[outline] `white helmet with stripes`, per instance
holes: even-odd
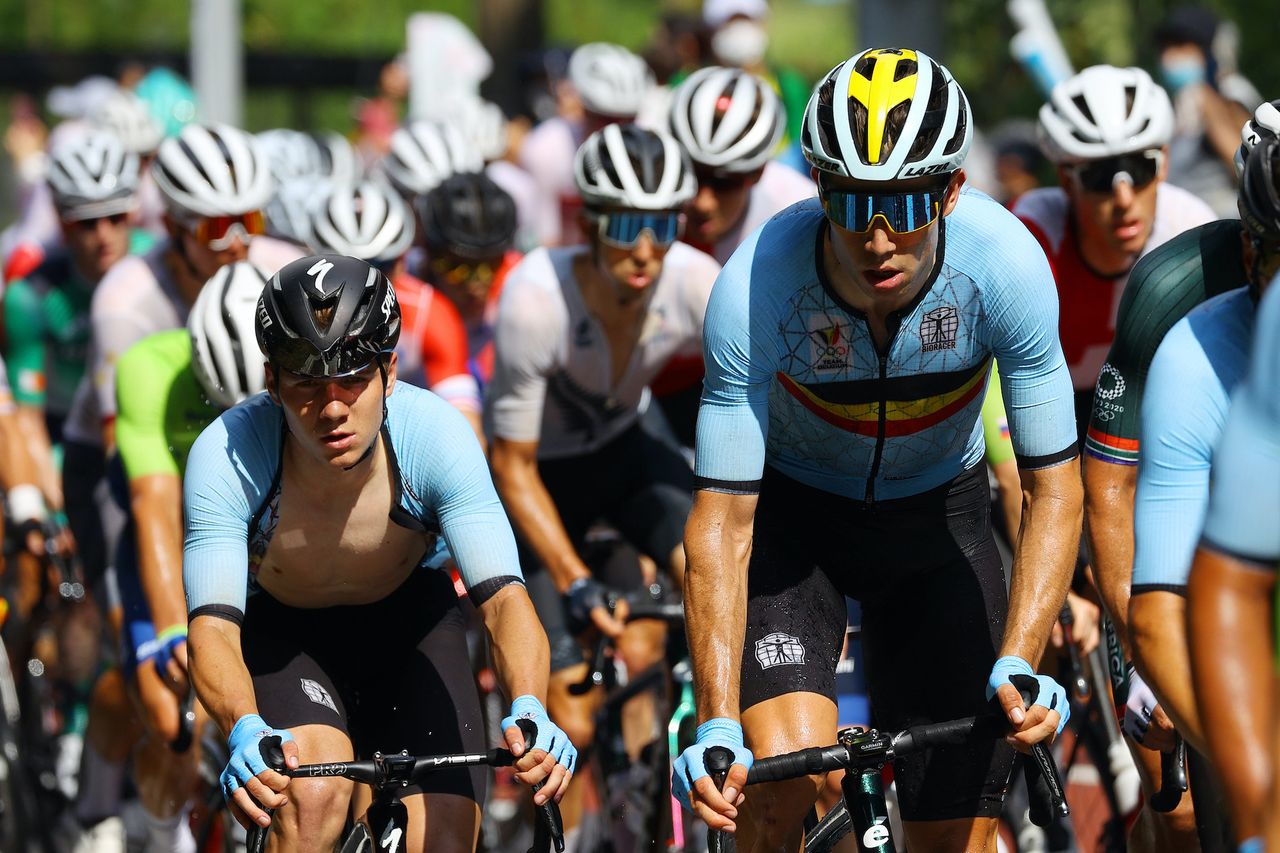
[[[255,320],[257,303],[267,282],[267,277],[249,262],[243,261],[224,266],[205,284],[189,314],[187,325],[191,340],[193,370],[209,401],[222,408],[228,408],[265,388],[264,361],[256,341]]]
[[[135,154],[128,152],[115,135],[105,131],[94,131],[82,136],[76,135],[57,145],[50,151],[47,178],[55,207],[61,219],[72,221],[98,218],[128,212],[137,206],[136,192],[139,178],[139,159]]]
[[[641,128],[633,124],[612,124],[594,133],[585,140],[576,153],[574,164],[575,182],[585,205],[594,208],[613,206],[641,210],[671,210],[679,208],[696,195],[697,185],[687,154],[672,135]]]
[[[641,57],[618,45],[604,42],[583,44],[573,51],[568,64],[568,77],[586,109],[601,115],[629,119],[637,114],[654,83],[652,71]]]
[[[127,150],[132,153],[142,155],[154,152],[163,138],[163,131],[144,101],[132,92],[121,90],[102,100],[93,114],[92,119],[97,126],[116,135]]]
[[[454,173],[480,171],[485,166],[482,157],[454,125],[445,122],[420,120],[399,128],[392,134],[390,151],[381,161],[381,170],[403,196],[415,196],[427,192]]]
[[[733,173],[749,173],[761,168],[770,158],[784,131],[784,115],[779,97],[765,81],[741,69],[718,67],[707,67],[694,72],[673,91],[669,119],[671,132],[686,149],[694,162],[702,166]]]
[[[336,187],[313,211],[311,227],[313,245],[320,254],[331,253],[349,256],[371,263],[394,261],[406,253],[412,244],[415,234],[415,222],[407,202],[386,185],[369,180],[354,187]]]
[[[209,125],[187,124],[178,136],[166,139],[161,145],[152,168],[152,174],[171,214],[180,218],[236,215],[262,209],[272,195],[273,183],[268,165],[252,135],[228,125],[216,124]]]
[[[1047,102],[1040,108],[1038,129],[1042,148],[1054,163],[1074,163],[1160,148],[1168,144],[1173,136],[1174,113],[1168,94],[1143,70],[1136,67],[1120,68],[1103,64],[1087,68],[1054,87]]]

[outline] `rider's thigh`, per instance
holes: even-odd
[[[588,665],[583,663],[552,672],[548,684],[548,712],[569,738],[580,750],[590,743],[594,734],[593,716],[600,700],[600,690],[592,690],[583,695],[573,695],[569,690],[570,686],[581,682],[588,675]]]
[[[292,780],[284,793],[289,802],[274,814],[271,838],[273,853],[285,851],[310,851],[331,849],[338,840],[347,818],[353,783],[342,778],[302,778]],[[338,729],[321,725],[303,725],[290,730],[296,741],[301,763],[309,763],[352,760],[354,756],[350,739]]]
[[[939,853],[994,853],[997,849],[997,837],[998,823],[997,818],[965,818],[945,820],[903,822],[908,849],[935,851]]]
[[[741,714],[746,744],[757,758],[768,757],[810,747],[828,745],[833,742],[837,725],[837,707],[828,697],[813,693],[795,692],[774,697],[753,705]],[[756,851],[793,851],[799,849],[803,831],[803,820],[816,800],[824,780],[821,775],[748,787],[738,822],[737,843],[738,849]]]
[[[465,797],[449,794],[429,794],[408,797],[404,799],[408,815],[406,853],[421,853],[426,850],[432,853],[469,853],[476,848],[480,825],[480,808],[475,801]]]
[[[91,697],[86,738],[104,759],[110,762],[121,762],[126,760],[142,731],[135,709],[128,699],[122,674],[117,667],[103,673],[95,683]]]

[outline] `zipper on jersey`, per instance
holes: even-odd
[[[887,394],[884,390],[887,370],[887,354],[878,352],[880,397],[878,407],[877,437],[873,453],[872,463],[864,495],[864,502],[870,504],[875,502],[875,482],[881,465],[886,435],[886,424]],[[892,348],[893,336],[888,343],[889,348]],[[896,337],[896,329],[894,335]]]

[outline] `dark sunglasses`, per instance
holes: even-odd
[[[1162,152],[1154,150],[1127,154],[1076,165],[1071,170],[1081,188],[1087,192],[1111,194],[1118,182],[1127,182],[1135,189],[1141,189],[1151,184],[1157,177],[1161,163]]]
[[[842,229],[855,233],[863,233],[871,230],[874,221],[879,217],[894,234],[908,234],[926,228],[938,219],[947,189],[947,185],[913,192],[885,193],[854,192],[825,187],[819,182],[819,196],[827,218]]]
[[[622,249],[633,249],[643,233],[648,232],[655,246],[662,248],[668,247],[677,240],[681,233],[683,221],[681,214],[675,211],[658,212],[613,212],[596,214],[600,240],[608,245]]]
[[[118,213],[105,216],[76,220],[75,226],[81,230],[86,231],[90,231],[95,230],[99,222],[104,220],[115,226],[121,226],[127,222],[128,217],[128,213]]]

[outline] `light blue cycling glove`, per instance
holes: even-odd
[[[1252,837],[1240,843],[1237,849],[1237,853],[1265,853],[1265,845],[1262,837]]]
[[[1026,675],[1035,678],[1039,686],[1032,703],[1058,712],[1060,716],[1056,734],[1060,734],[1070,717],[1070,709],[1065,690],[1052,677],[1037,674],[1027,661],[1017,656],[1004,656],[997,660],[989,677],[985,695],[989,701],[1001,685],[1010,684],[1010,677],[1014,675]]]
[[[689,793],[698,779],[708,775],[704,762],[705,752],[712,747],[718,746],[728,749],[733,755],[733,764],[741,765],[749,771],[754,761],[753,753],[744,746],[743,732],[740,722],[726,718],[715,718],[699,725],[696,732],[696,742],[684,750],[674,764],[672,779],[672,793],[686,810],[693,811]]]
[[[279,737],[282,742],[293,741],[293,736],[288,731],[273,729],[257,714],[248,714],[241,717],[234,726],[228,739],[230,758],[220,777],[220,782],[225,798],[229,800],[234,792],[260,773],[269,768],[261,753],[261,743],[263,739],[273,736]]]
[[[545,751],[571,774],[576,768],[577,751],[565,733],[552,722],[544,708],[537,698],[531,695],[522,695],[512,702],[511,715],[501,721],[502,731],[516,725],[516,719],[527,719],[536,726],[536,736],[532,749]]]

